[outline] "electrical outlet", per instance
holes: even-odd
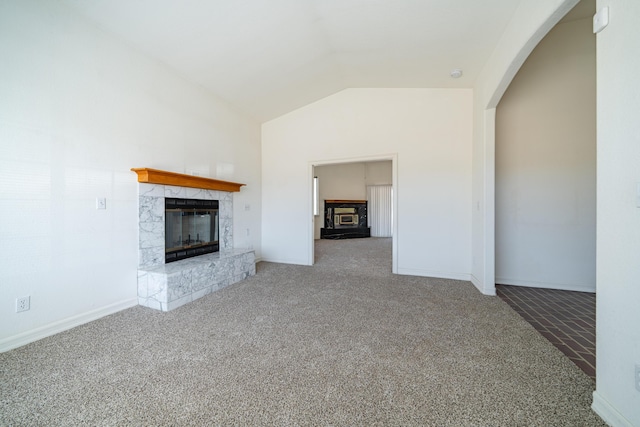
[[[24,296],[26,297],[21,297],[16,299],[16,313],[26,311],[30,309],[30,296]]]
[[[635,368],[635,387],[637,391],[640,391],[640,365],[636,363]]]

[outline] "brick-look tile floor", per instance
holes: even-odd
[[[498,296],[506,302],[539,332],[566,355],[589,376],[595,380],[595,293],[590,293],[501,285],[496,285]]]

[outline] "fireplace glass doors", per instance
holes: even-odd
[[[219,204],[217,200],[178,199],[173,198],[165,198],[165,263],[171,262],[208,253],[219,251],[219,221],[218,208]]]

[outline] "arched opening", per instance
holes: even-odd
[[[495,116],[495,279],[498,294],[513,307],[544,336],[564,353],[589,376],[595,379],[596,145],[596,72],[595,36],[592,31],[592,17],[595,12],[595,0],[582,0],[542,39],[520,68],[498,103]]]

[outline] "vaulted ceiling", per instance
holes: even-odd
[[[471,87],[521,0],[183,0],[59,0],[103,28],[143,52],[167,64],[186,78],[200,85],[261,122],[268,120],[348,87]],[[453,68],[461,68],[464,76],[453,80],[449,74]]]

